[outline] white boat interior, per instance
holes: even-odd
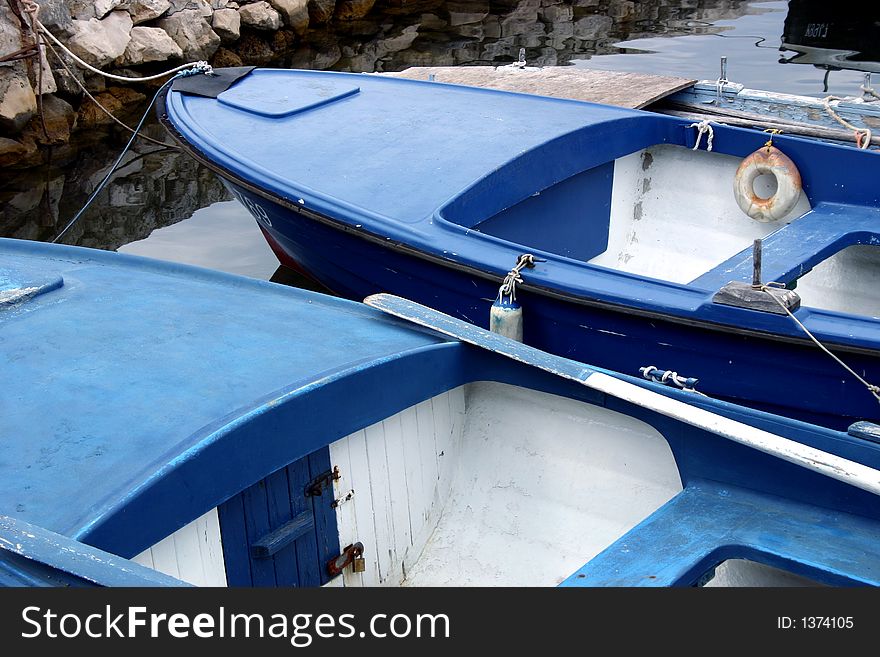
[[[666,439],[652,426],[616,411],[553,395],[499,383],[478,382],[447,391],[330,444],[330,459],[342,475],[334,483],[340,549],[357,541],[364,545],[362,573],[348,568],[328,586],[555,586],[683,490],[678,468]],[[134,558],[138,562],[196,585],[226,586],[220,530],[215,509]],[[769,567],[736,558],[721,565],[713,582],[717,585],[802,585],[808,581]]]

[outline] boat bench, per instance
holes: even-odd
[[[686,487],[683,491],[565,580],[561,586],[622,586],[690,586],[698,583],[718,565],[728,559],[745,559],[775,567],[831,585],[878,585],[880,581],[880,531],[872,520],[743,489],[730,488],[703,481]]]
[[[856,244],[880,244],[880,210],[866,207],[827,203],[820,203],[813,209],[765,238],[762,245],[762,282],[772,282],[789,283],[806,273],[822,261],[844,248]],[[716,291],[731,281],[751,283],[753,266],[752,246],[742,251],[690,282],[690,286]]]

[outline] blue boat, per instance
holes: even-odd
[[[516,302],[522,307],[524,342],[546,351],[631,375],[657,368],[699,380],[699,390],[711,396],[838,429],[858,420],[880,420],[880,319],[880,289],[876,284],[880,230],[880,158],[874,153],[819,141],[588,103],[374,75],[255,69],[212,97],[174,88],[163,97],[161,119],[186,150],[220,175],[236,197],[250,210],[282,263],[302,269],[338,294],[354,299],[389,291],[485,328],[502,283],[525,253],[535,259],[517,269]],[[810,336],[836,354],[851,371],[831,359]],[[755,240],[759,241],[762,266],[756,273]]]
[[[786,584],[877,585],[880,581],[880,444],[876,426],[859,425],[846,434],[763,413],[553,356],[399,298],[384,295],[368,299],[377,308],[279,285],[121,254],[14,240],[0,240],[0,372],[9,385],[0,399],[0,584],[13,585],[419,586],[441,585],[687,586],[697,584]]]

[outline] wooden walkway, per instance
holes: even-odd
[[[594,70],[572,66],[522,69],[510,66],[461,66],[457,67],[412,67],[401,72],[384,74],[413,79],[426,80],[433,74],[434,81],[594,102],[632,108],[642,108],[658,100],[693,84],[696,80],[638,73]]]

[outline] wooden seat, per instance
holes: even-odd
[[[675,497],[564,581],[561,586],[690,586],[723,561],[730,559],[746,559],[778,568],[831,585],[861,585],[876,580],[880,572],[878,553],[880,534],[871,520],[744,489],[722,487],[710,482],[700,482],[688,486]]]
[[[806,273],[819,263],[844,248],[858,244],[880,244],[880,211],[874,208],[827,203],[821,203],[813,209],[765,238],[762,247],[762,281],[767,282],[789,283]],[[731,281],[752,282],[752,245],[745,249],[694,280],[689,285],[700,288],[715,291]]]

